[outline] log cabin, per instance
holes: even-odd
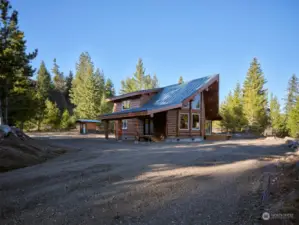
[[[222,119],[219,115],[219,74],[196,79],[180,84],[176,84],[164,87],[138,91],[112,97],[107,100],[114,103],[113,111],[112,113],[100,115],[99,119],[105,124],[105,136],[108,140],[108,121],[114,121],[115,125],[115,135],[116,139],[121,140],[131,139],[136,140],[144,139],[174,141],[191,140],[201,140],[212,133],[212,121]]]

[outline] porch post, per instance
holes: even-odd
[[[204,95],[204,91],[202,91],[201,96],[201,122],[202,120],[201,125],[202,123],[201,129],[201,133],[204,139],[205,135],[205,110]]]
[[[105,120],[104,123],[105,139],[108,139],[109,137],[109,121],[107,120]]]
[[[122,138],[122,120],[118,120],[117,123],[117,140],[121,140]]]
[[[192,134],[191,135],[192,128],[192,101],[189,101],[189,135],[191,138]]]

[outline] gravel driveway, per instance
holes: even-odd
[[[253,206],[258,207],[260,197],[259,193],[261,174],[271,162],[260,158],[272,156],[283,155],[288,149],[280,142],[256,140],[242,140],[208,143],[170,144],[165,143],[139,144],[91,139],[69,139],[65,140],[50,140],[55,144],[74,148],[74,150],[59,157],[38,165],[0,174],[0,224],[20,224],[37,225],[46,224],[153,224],[157,225],[180,224],[253,224]]]

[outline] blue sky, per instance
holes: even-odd
[[[156,73],[162,86],[176,83],[180,75],[189,80],[208,75],[220,73],[220,97],[222,101],[229,90],[234,88],[237,81],[243,82],[251,61],[253,57],[257,57],[268,82],[266,87],[281,99],[285,94],[288,79],[294,73],[299,74],[299,2],[295,0],[225,0],[193,1],[159,0],[127,1],[115,0],[28,0],[24,1],[11,0],[13,7],[19,11],[20,28],[26,33],[28,51],[38,47],[39,53],[33,64],[37,68],[43,59],[49,70],[52,66],[55,57],[62,71],[66,73],[70,70],[75,70],[75,64],[81,52],[85,51],[89,52],[96,66],[102,69],[106,77],[111,78],[118,93],[121,80],[133,74],[137,60],[140,56],[144,61],[148,73]]]

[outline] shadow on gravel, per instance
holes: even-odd
[[[43,164],[8,173],[0,176],[0,192],[2,201],[0,203],[0,222],[7,223],[12,222],[13,218],[19,217],[23,219],[22,223],[29,224],[61,224],[120,224],[137,223],[148,224],[169,224],[171,220],[183,220],[185,224],[200,224],[200,219],[214,212],[209,224],[214,224],[221,219],[224,224],[234,224],[224,220],[230,212],[237,212],[239,208],[251,207],[251,203],[240,203],[240,198],[235,193],[245,196],[257,190],[260,185],[251,183],[258,181],[261,168],[254,164],[267,158],[272,158],[283,156],[288,150],[284,144],[263,145],[252,142],[239,141],[214,142],[182,144],[169,144],[165,143],[139,144],[91,139],[73,139],[71,140],[54,140],[55,144],[61,143],[65,146],[74,147],[80,149]],[[248,218],[247,210],[243,215]],[[173,215],[174,209],[179,212]]]

